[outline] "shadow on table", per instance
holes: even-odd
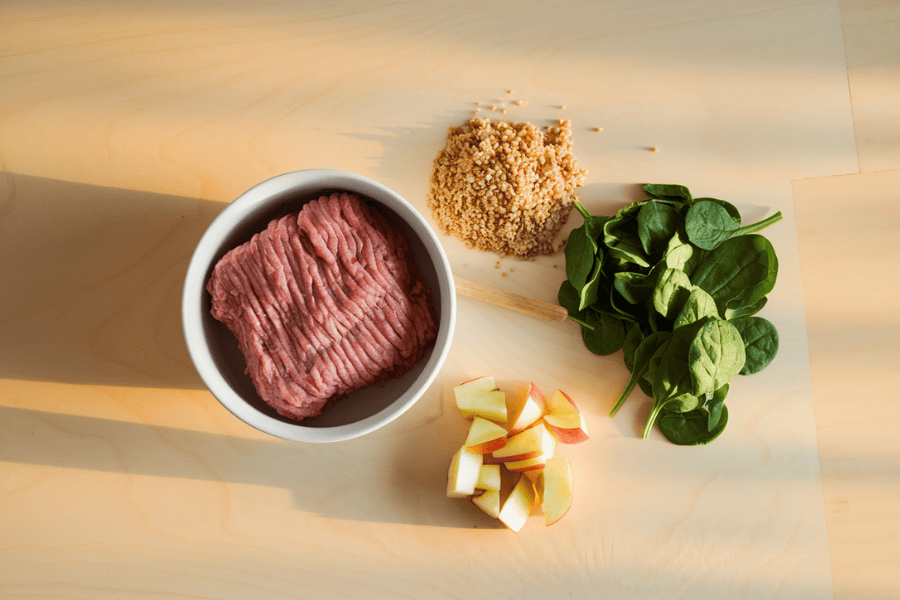
[[[0,441],[0,461],[28,465],[117,473],[127,476],[135,494],[140,494],[139,480],[129,479],[142,476],[224,483],[230,486],[229,496],[237,503],[258,499],[260,492],[245,491],[242,486],[262,486],[290,491],[294,509],[334,519],[461,528],[502,528],[468,502],[446,499],[446,467],[454,450],[441,444],[465,435],[446,435],[446,424],[436,417],[417,417],[399,421],[364,438],[332,444],[300,444],[273,438],[248,438],[163,426],[0,406],[0,422],[5,430]]]
[[[191,362],[183,338],[180,319],[181,286],[195,245],[226,203],[154,193],[110,188],[0,172],[0,213],[4,221],[0,245],[0,277],[4,283],[0,303],[0,378],[66,383],[195,389],[204,387]]]

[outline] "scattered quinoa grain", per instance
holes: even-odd
[[[659,148],[655,146],[651,148],[652,153],[653,152],[659,152]]]
[[[579,168],[572,149],[570,121],[562,120],[558,126],[541,129],[532,123],[511,123],[474,118],[464,126],[450,128],[445,146],[435,159],[427,201],[436,221],[446,234],[455,235],[471,248],[522,258],[555,253],[553,241],[567,220],[576,198],[574,191],[584,183],[587,172]]]

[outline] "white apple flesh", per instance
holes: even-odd
[[[555,455],[556,440],[542,420],[535,425],[519,433],[508,438],[506,445],[492,453],[493,458],[501,462],[518,461],[543,456],[547,457]]]
[[[487,490],[479,495],[474,496],[470,496],[470,501],[492,518],[498,518],[500,514],[501,504],[500,490]]]
[[[470,451],[482,454],[486,454],[498,450],[506,445],[507,437],[507,431],[502,427],[496,423],[480,416],[475,416],[472,421],[467,437],[464,444]]]
[[[533,510],[536,499],[533,482],[528,478],[523,476],[519,478],[517,483],[503,504],[498,515],[499,520],[504,523],[507,527],[517,533],[524,525]]]
[[[464,418],[479,416],[497,423],[505,423],[508,416],[505,392],[498,390],[489,390],[469,393],[457,394],[456,399],[457,406]]]
[[[589,439],[586,423],[582,414],[572,399],[560,390],[556,390],[546,401],[547,411],[543,418],[548,427],[560,442],[566,444],[580,443]]]
[[[544,397],[534,382],[530,382],[526,385],[506,395],[508,417],[505,428],[513,435],[524,430],[538,421],[544,413]]]
[[[469,451],[465,447],[461,447],[451,461],[448,473],[447,496],[453,498],[464,498],[474,493],[483,463],[483,455]]]
[[[483,464],[479,472],[478,480],[476,481],[475,488],[487,491],[499,491],[501,488],[501,472],[499,464]]]
[[[540,495],[544,513],[546,526],[552,525],[561,519],[569,510],[571,506],[574,492],[573,478],[570,461],[567,457],[555,457],[548,460],[539,478],[538,488],[542,491]]]
[[[580,412],[580,410],[570,396],[560,390],[555,390],[554,393],[547,397],[545,401],[547,414],[548,413]]]

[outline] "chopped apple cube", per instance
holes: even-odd
[[[524,476],[520,478],[502,506],[498,515],[499,520],[512,530],[518,532],[525,523],[532,512],[535,504],[536,497],[533,482],[528,478]]]
[[[585,420],[582,414],[572,399],[560,390],[556,390],[553,395],[549,397],[546,404],[547,412],[542,419],[560,442],[566,444],[572,444],[586,441],[589,437]]]
[[[515,390],[506,395],[507,411],[508,415],[505,429],[512,435],[524,430],[539,420],[544,412],[544,397],[538,388],[532,381],[525,386]]]
[[[485,376],[466,381],[454,388],[454,395],[458,406],[467,406],[471,404],[471,398],[479,396],[486,392],[497,390],[494,378],[489,376]]]
[[[570,396],[569,396],[560,390],[555,390],[553,394],[547,397],[545,401],[546,407],[547,414],[554,413],[580,412],[580,410]]]
[[[447,496],[454,498],[464,498],[474,493],[483,462],[483,455],[469,451],[465,447],[461,447],[453,457],[448,472]]]
[[[454,391],[458,399],[461,395],[470,394],[477,394],[486,391],[497,389],[494,378],[490,376],[483,376],[466,381],[455,387]]]
[[[480,489],[487,491],[499,491],[501,488],[501,473],[499,464],[483,464],[479,473],[478,479],[475,485],[476,490]]]
[[[506,444],[507,438],[507,431],[502,427],[496,423],[480,416],[475,416],[472,421],[467,437],[464,444],[470,451],[482,454],[486,454],[502,448]]]
[[[539,421],[536,425],[508,438],[506,445],[492,453],[493,457],[501,462],[519,461],[542,456],[547,457],[553,456],[556,448],[556,440],[547,428],[543,421]]]
[[[545,522],[547,526],[554,524],[566,514],[571,506],[574,489],[572,472],[570,462],[567,457],[555,457],[548,460],[538,479],[538,487],[545,517]]]
[[[470,500],[478,507],[487,514],[493,518],[498,518],[501,510],[501,504],[500,491],[499,490],[487,490],[476,496],[470,496]]]
[[[467,418],[478,416],[500,423],[505,423],[507,419],[506,394],[495,387],[494,377],[481,377],[463,383],[454,388],[456,403],[462,415]]]

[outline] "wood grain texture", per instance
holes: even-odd
[[[568,314],[567,310],[556,304],[536,300],[473,282],[459,277],[454,278],[457,295],[475,299],[532,316],[559,322],[566,320]]]
[[[858,150],[860,172],[869,172],[896,169],[900,163],[900,108],[896,99],[900,93],[900,80],[897,73],[900,68],[900,5],[892,1],[840,0],[840,9],[855,132]]]
[[[0,593],[11,597],[404,598],[488,597],[829,599],[835,596],[831,576],[856,567],[851,529],[863,522],[857,507],[886,502],[874,480],[862,484],[851,467],[825,473],[847,478],[847,496],[824,501],[818,444],[840,455],[815,422],[805,319],[817,298],[804,298],[791,181],[851,173],[860,169],[839,6],[836,2],[607,0],[599,3],[510,1],[480,5],[439,2],[100,2],[82,5],[50,0],[0,5],[0,487]],[[431,168],[449,127],[463,123],[477,109],[480,115],[548,125],[563,117],[573,120],[575,152],[589,176],[579,195],[589,211],[606,213],[639,198],[642,182],[681,183],[704,195],[729,198],[753,221],[780,209],[786,218],[770,231],[782,264],[779,284],[766,311],[782,332],[782,355],[767,370],[735,385],[730,428],[711,448],[676,449],[659,437],[638,439],[650,403],[636,394],[613,420],[606,416],[628,376],[618,357],[598,358],[584,348],[577,325],[542,320],[479,302],[461,302],[453,347],[437,382],[403,418],[362,439],[331,445],[296,445],[263,435],[231,416],[206,390],[190,364],[179,325],[180,286],[194,245],[226,203],[267,177],[302,168],[337,168],[370,176],[403,195],[430,220],[425,201]],[[592,440],[563,450],[572,460],[577,496],[569,515],[549,529],[535,516],[518,535],[497,526],[467,503],[444,498],[447,463],[465,436],[466,424],[454,410],[453,385],[484,373],[508,385],[534,379],[547,393],[561,387],[582,405]],[[472,251],[455,238],[440,236],[455,275],[504,291],[552,303],[565,276],[562,254],[519,262]],[[842,598],[890,591],[891,578],[872,573],[873,584],[841,579]],[[841,509],[850,515],[842,534],[826,537],[826,507],[830,526]],[[868,552],[893,551],[871,533]]]
[[[900,292],[900,277],[895,248],[900,232],[900,218],[895,190],[900,183],[900,170],[797,181],[793,183],[808,329],[812,380],[835,583],[835,598],[881,599],[895,597],[900,590],[900,502],[900,446],[895,431],[900,419],[900,393],[892,383],[900,368],[900,321],[895,300]]]

